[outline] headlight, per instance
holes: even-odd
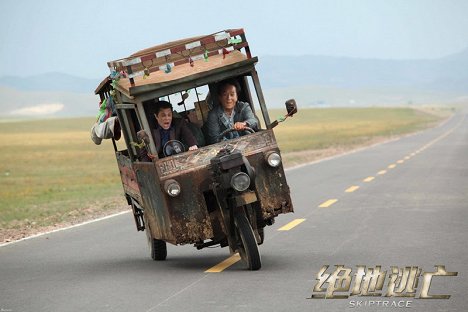
[[[276,152],[272,152],[268,154],[266,158],[268,164],[272,167],[278,167],[281,163],[281,156]]]
[[[231,179],[231,186],[236,190],[240,192],[244,191],[249,187],[250,183],[250,178],[246,173],[242,172],[237,172],[239,173],[234,174]]]
[[[164,185],[164,188],[166,192],[169,196],[174,197],[178,196],[180,194],[181,190],[180,184],[176,181],[172,179],[168,180],[167,180]]]

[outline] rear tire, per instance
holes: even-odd
[[[240,238],[238,251],[240,255],[242,260],[246,263],[249,270],[259,270],[261,267],[261,260],[256,240],[253,231],[249,222],[245,214],[243,213],[239,213],[235,215],[234,220],[237,232]]]
[[[167,249],[166,242],[161,240],[156,239],[152,239],[152,243],[151,241],[150,246],[151,257],[153,260],[158,261],[166,260],[167,254]]]
[[[145,230],[146,232],[147,239],[148,245],[150,249],[150,255],[153,260],[158,261],[166,260],[167,254],[167,250],[166,243],[165,241],[153,238],[150,226],[150,223],[145,220],[145,222],[147,225]]]

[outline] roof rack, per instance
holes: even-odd
[[[173,67],[189,63],[192,67],[195,60],[207,59],[211,56],[223,54],[223,57],[231,51],[245,49],[246,55],[250,59],[251,55],[247,40],[243,28],[220,31],[210,35],[188,38],[156,46],[134,53],[130,57],[108,62],[108,66],[111,72],[111,76],[118,74],[122,77],[129,79],[130,86],[135,86],[134,78],[142,76],[147,78],[152,72],[160,71],[171,72]]]

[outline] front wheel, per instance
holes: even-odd
[[[235,215],[234,220],[237,232],[240,237],[238,251],[240,255],[242,260],[247,264],[249,270],[259,270],[261,267],[261,261],[259,252],[256,240],[253,231],[249,222],[245,214],[243,213],[239,213]]]

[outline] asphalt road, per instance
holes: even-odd
[[[467,250],[468,228],[468,118],[461,112],[439,127],[349,154],[287,171],[296,213],[279,216],[275,225],[266,229],[266,241],[260,248],[263,269],[255,272],[246,271],[240,261],[217,273],[204,272],[229,257],[228,249],[217,248],[198,251],[190,246],[168,246],[168,260],[154,263],[149,257],[145,234],[135,230],[132,216],[128,214],[0,247],[0,311],[283,311],[391,311],[404,309],[410,311],[466,311],[468,307],[468,254]],[[416,297],[352,296],[345,299],[311,299],[313,292],[319,270],[325,265],[330,266],[326,273],[332,274],[336,264],[352,269],[353,286],[358,265],[374,268],[380,264],[382,271],[387,271],[382,293],[388,289],[392,267],[417,267],[424,272],[435,272],[435,265],[445,265],[446,272],[458,272],[458,276],[437,276],[433,278],[429,294],[449,294],[451,299],[418,299],[424,278],[417,278]],[[281,227],[296,219],[306,219],[285,231],[278,231]],[[344,290],[335,294],[350,295],[351,290]],[[409,308],[395,307],[391,305],[410,304]]]

